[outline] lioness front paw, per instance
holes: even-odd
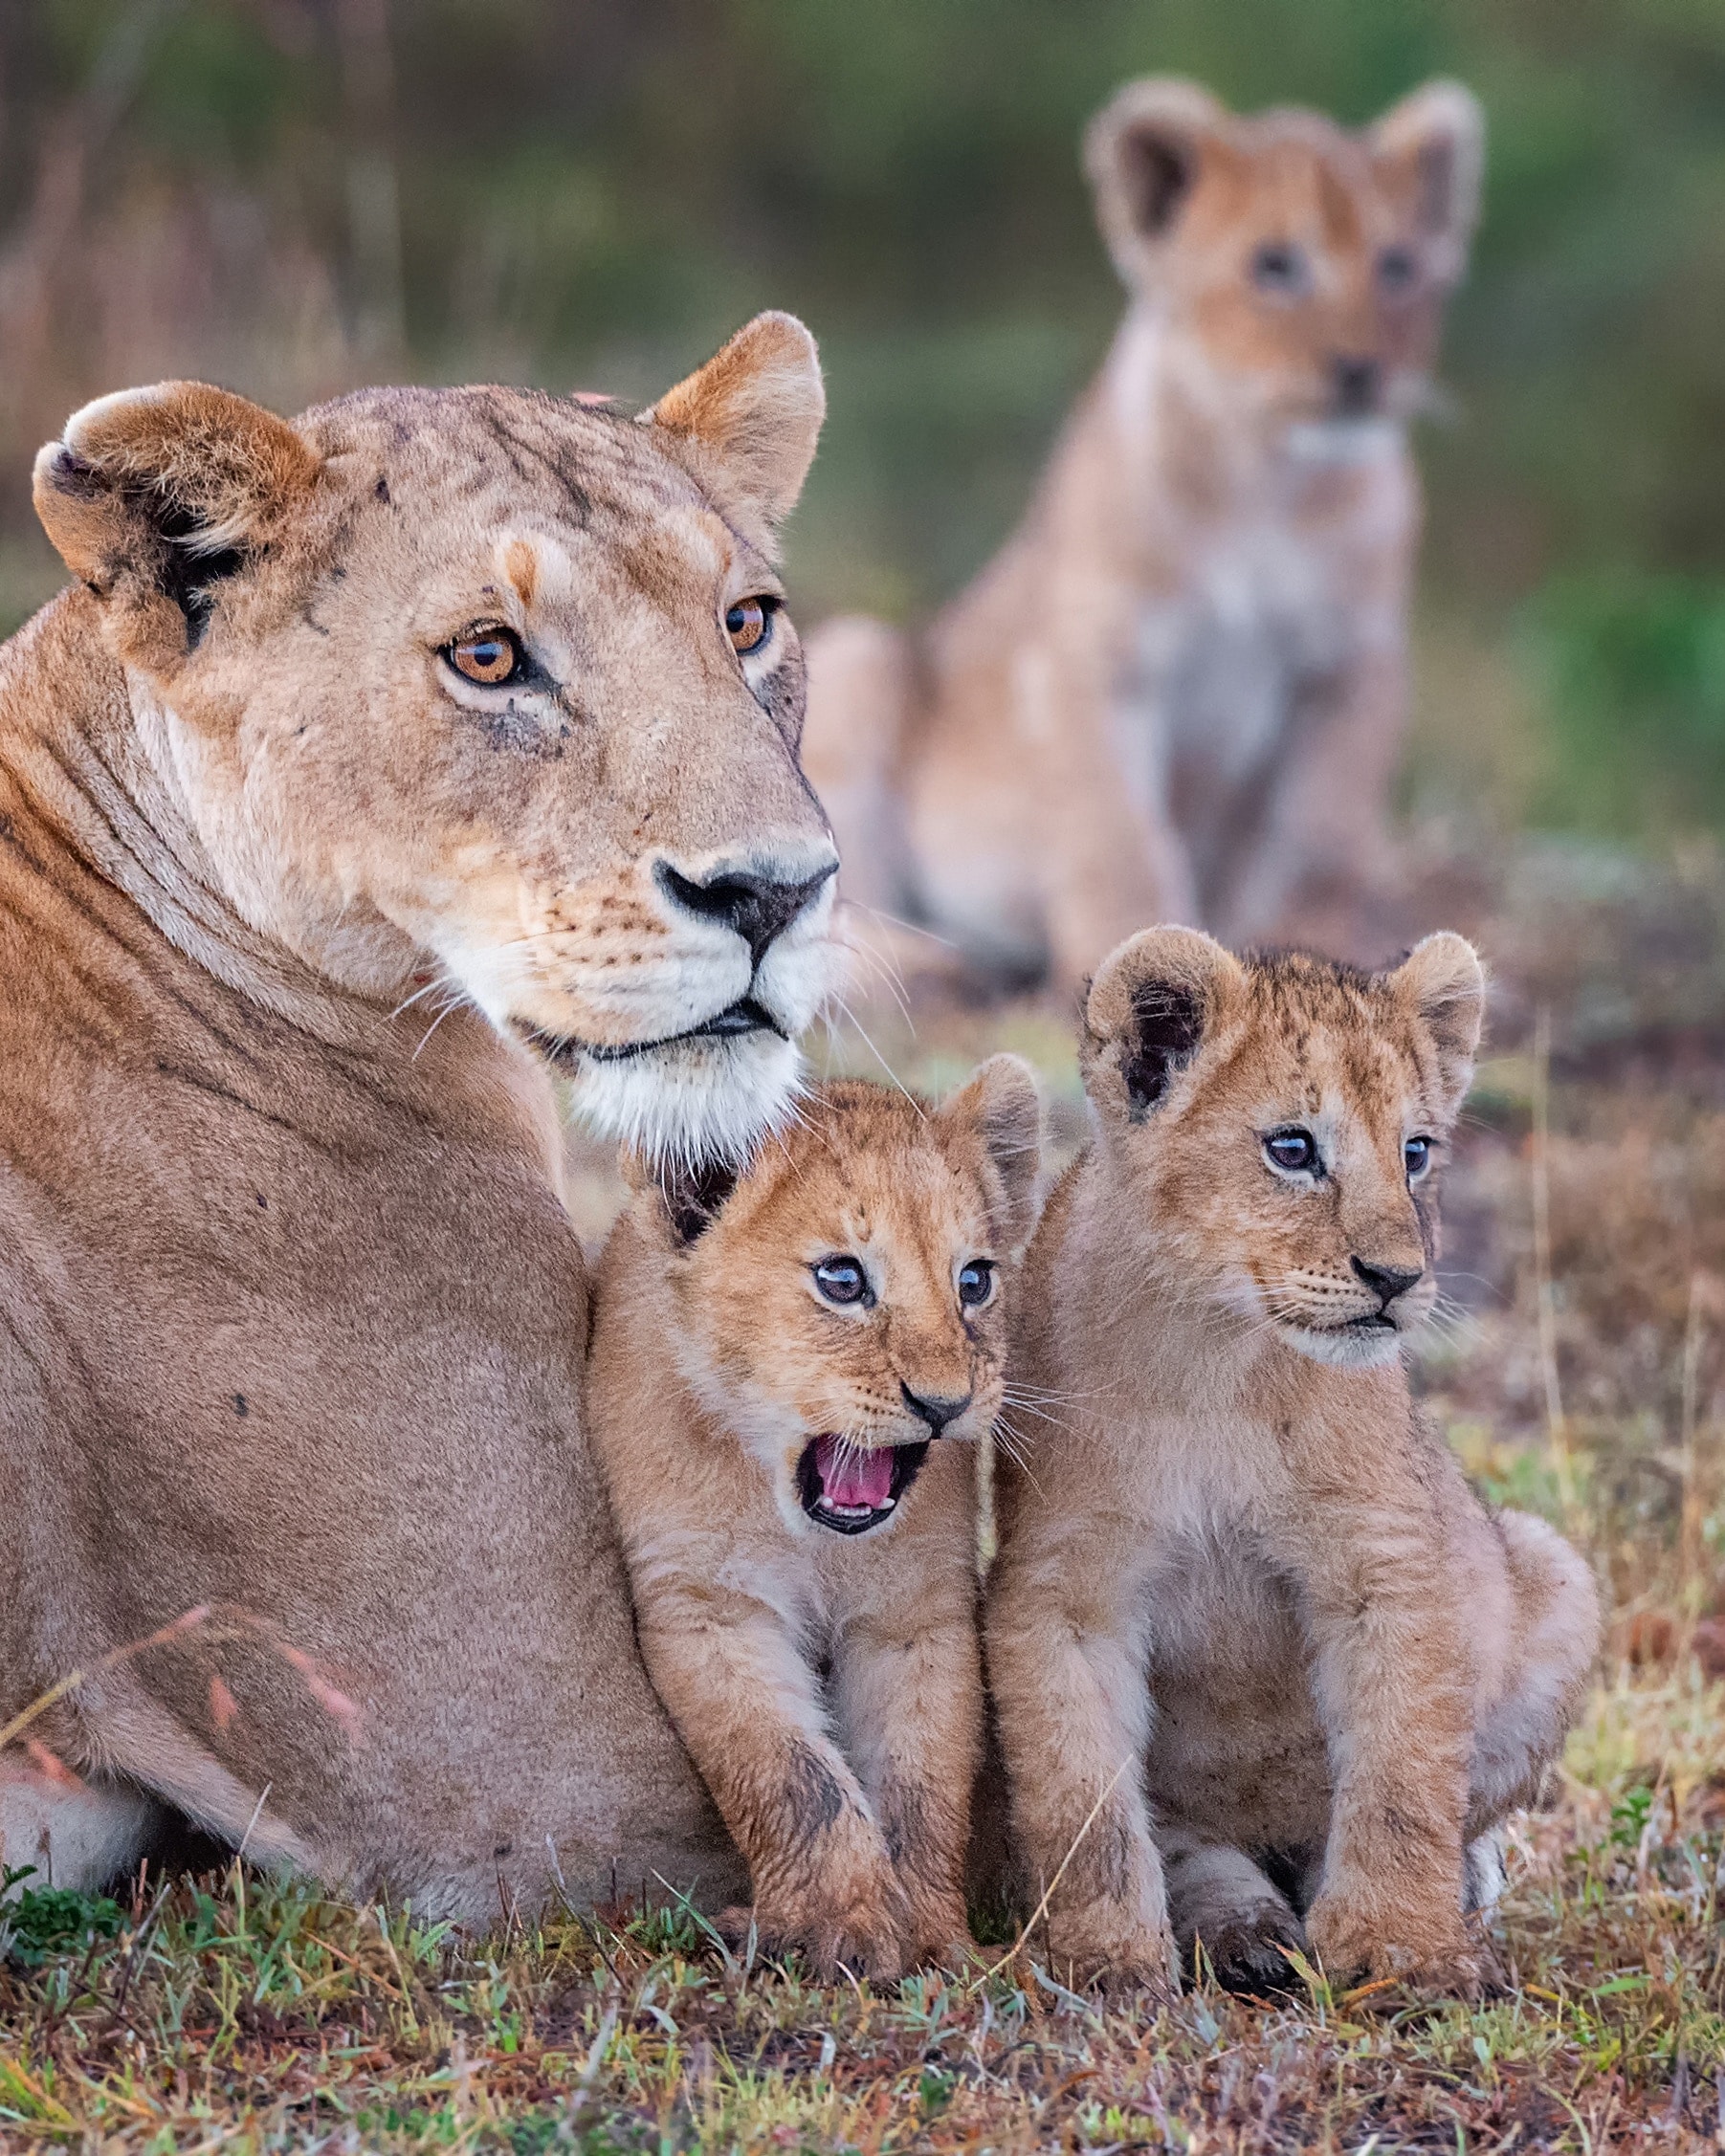
[[[733,1907],[719,1918],[719,1931],[733,1947],[745,1943],[752,1925],[759,1951],[772,1960],[797,1955],[819,1981],[830,1983],[846,1971],[856,1977],[890,1983],[906,1973],[900,1915],[887,1901],[873,1905],[852,1901],[841,1906],[757,1903],[754,1907]]]
[[[1415,1912],[1358,1907],[1337,1898],[1320,1897],[1307,1915],[1305,1931],[1331,1982],[1394,1980],[1415,1990],[1478,1999],[1488,1980],[1486,1962],[1456,1914],[1435,1912],[1428,1918]]]

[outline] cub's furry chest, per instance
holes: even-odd
[[[1238,783],[1272,757],[1290,724],[1302,685],[1339,670],[1355,652],[1364,633],[1357,596],[1348,591],[1339,564],[1293,521],[1268,516],[1214,538],[1185,561],[1180,586],[1140,599],[1117,672],[1113,716],[1130,767],[1205,766],[1222,782]]]

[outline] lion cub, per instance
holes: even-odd
[[[1073,411],[1018,531],[916,644],[858,617],[829,623],[808,643],[809,697],[802,758],[839,839],[841,897],[924,922],[987,973],[1077,984],[1138,921],[1203,916],[1242,937],[1286,933],[1290,920],[1349,925],[1391,866],[1387,818],[1404,726],[1406,614],[1421,508],[1406,425],[1426,399],[1445,304],[1464,268],[1478,198],[1484,137],[1478,104],[1455,83],[1430,82],[1359,132],[1304,110],[1235,116],[1195,83],[1158,77],[1126,84],[1091,122],[1085,151],[1101,228],[1128,294],[1128,310],[1099,376]],[[907,964],[926,968],[926,944],[888,937]]]
[[[1052,1951],[1087,1972],[1161,1980],[1174,1938],[1228,1982],[1256,1990],[1288,1978],[1283,1947],[1311,1944],[1328,1969],[1472,1990],[1482,1971],[1463,1916],[1496,1891],[1499,1822],[1533,1795],[1577,1710],[1598,1636],[1596,1591],[1586,1565],[1537,1519],[1487,1511],[1412,1402],[1398,1351],[1434,1300],[1436,1164],[1468,1087],[1482,1017],[1484,979],[1473,949],[1452,934],[1429,936],[1395,970],[1369,976],[1302,956],[1238,960],[1202,934],[1168,927],[1135,935],[1107,958],[1088,996],[1079,1052],[1096,1136],[1052,1195],[1018,1286],[1013,1373],[1060,1417],[1028,1434],[1024,1470],[1003,1463],[1000,1560],[988,1595],[986,1642],[1020,1847],[1034,1892],[1073,1852],[1050,1908]]]
[[[984,1715],[977,1626],[975,1453],[957,1440],[984,1436],[1002,1410],[1008,1285],[1035,1220],[1041,1107],[1029,1067],[1002,1054],[938,1110],[874,1085],[846,1081],[817,1088],[742,1176],[657,1183],[643,1173],[602,1259],[589,1368],[588,1416],[631,1573],[641,1646],[653,1681],[751,1869],[759,1935],[773,1949],[799,1948],[826,1977],[842,1965],[881,1977],[968,1948],[962,1873]]]

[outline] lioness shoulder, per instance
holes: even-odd
[[[67,1774],[0,1773],[0,1880],[25,1865],[83,1890],[137,1866],[166,1812],[358,1894],[409,1897],[420,1915],[477,1922],[660,1880],[723,1905],[741,1871],[643,1669],[582,1411],[585,1264],[563,1203],[554,1073],[588,1122],[659,1148],[743,1153],[785,1105],[829,973],[832,840],[796,765],[803,661],[778,573],[778,535],[813,453],[825,397],[812,337],[788,316],[763,315],[640,416],[512,387],[367,388],[290,421],[208,385],[163,383],[87,405],[36,461],[36,507],[76,583],[0,651],[0,1727],[52,1688],[64,1694],[30,1728]]]
[[[601,1262],[589,1367],[590,1420],[632,1579],[641,1643],[651,1674],[751,1868],[757,1930],[771,1947],[800,1948],[826,1973],[842,1964],[884,1975],[966,1947],[962,1873],[984,1712],[976,1618],[976,1451],[1003,1409],[1006,1316],[1016,1265],[1033,1223],[1041,1112],[1033,1075],[1015,1057],[997,1056],[940,1109],[862,1082],[820,1086],[741,1176],[655,1177],[635,1167],[635,1190]]]

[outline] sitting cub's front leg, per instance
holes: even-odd
[[[1165,1992],[1177,1988],[1163,1877],[1143,1793],[1143,1764],[1149,1727],[1146,1642],[1135,1580],[1115,1551],[1102,1552],[1052,1526],[1029,1507],[1012,1505],[988,1598],[985,1629],[987,1661],[1010,1789],[1013,1831],[1031,1901],[1047,1896],[1047,1947],[1054,1962],[1078,1979]],[[1015,1477],[1003,1480],[1010,1499]]]
[[[660,1585],[642,1615],[641,1644],[653,1681],[749,1867],[755,1899],[752,1912],[736,1912],[733,1928],[743,1929],[752,1916],[760,1942],[771,1952],[800,1951],[823,1981],[841,1971],[890,1979],[902,1973],[910,1913],[887,1845],[859,1782],[824,1728],[814,1675],[776,1611],[705,1586],[677,1595]]]
[[[1331,1977],[1402,1978],[1424,1987],[1473,1994],[1482,1984],[1482,1962],[1463,1921],[1464,1836],[1472,1739],[1471,1667],[1447,1566],[1443,1520],[1415,1487],[1375,1504],[1332,1486],[1293,1521],[1299,1548],[1281,1552],[1292,1573],[1302,1580],[1314,1654],[1313,1680],[1334,1776],[1332,1815],[1319,1887],[1306,1919],[1307,1935]]]
[[[960,1968],[974,1952],[963,1894],[971,1793],[981,1757],[983,1686],[974,1611],[974,1588],[967,1572],[944,1608],[905,1600],[894,1618],[881,1612],[848,1628],[833,1664],[834,1704],[908,1901],[911,1959]]]

